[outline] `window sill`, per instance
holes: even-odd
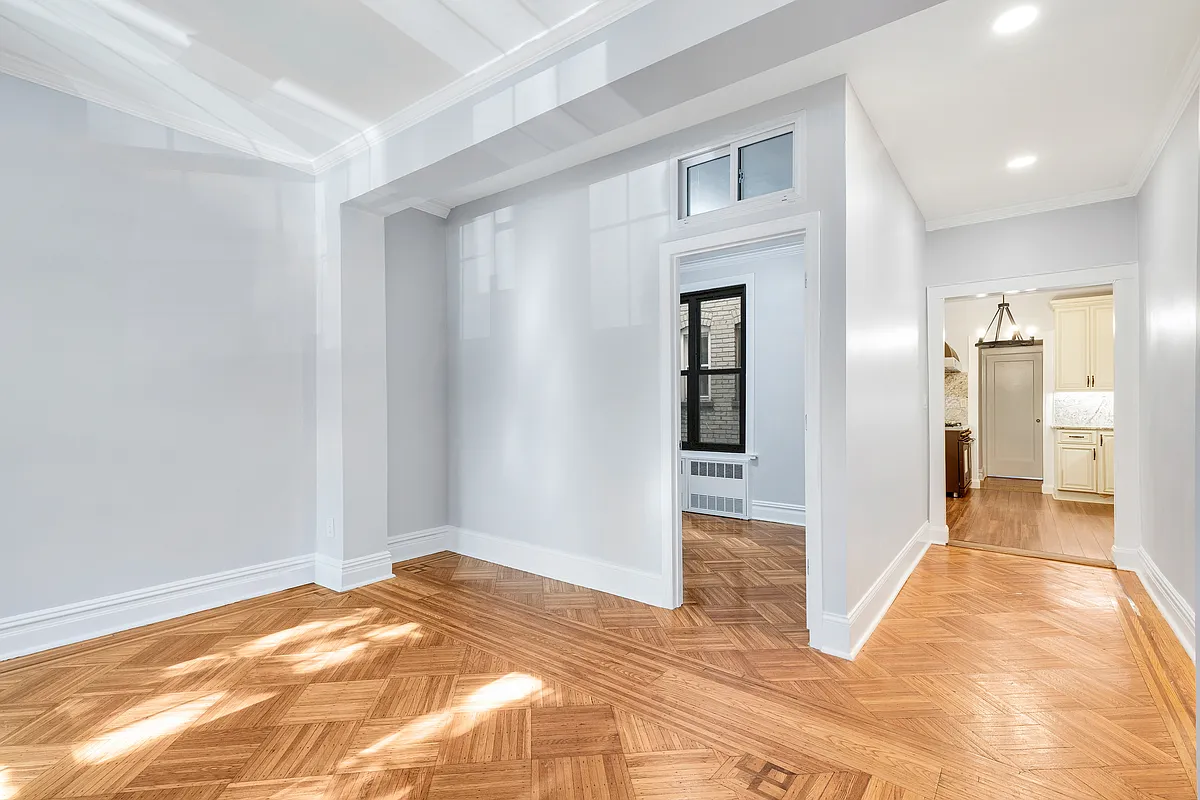
[[[753,461],[757,461],[758,457],[757,453],[739,453],[716,451],[686,450],[681,448],[679,451],[681,458],[693,460],[720,460],[737,462],[742,463],[749,463]]]

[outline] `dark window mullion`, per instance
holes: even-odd
[[[689,449],[697,449],[700,438],[700,364],[701,326],[700,304],[698,298],[693,297],[688,299],[689,327],[689,347],[688,402],[687,406],[688,422],[688,440],[687,445]]]

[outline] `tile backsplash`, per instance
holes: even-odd
[[[968,422],[968,375],[964,372],[952,372],[946,371],[945,376],[945,423],[966,426]]]
[[[1053,399],[1054,425],[1062,427],[1076,426],[1097,427],[1113,427],[1113,392],[1056,392]]]

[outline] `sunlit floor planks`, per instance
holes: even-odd
[[[1060,501],[1041,493],[1041,482],[998,479],[985,479],[981,488],[974,489],[964,498],[946,498],[950,542],[1019,551],[1026,551],[1053,557],[1062,556],[1087,563],[1110,564],[1114,533],[1113,506],[1109,504]]]
[[[741,798],[1118,798],[1195,798],[1194,670],[1135,579],[1128,573],[972,551],[932,548],[859,658],[851,664],[791,646],[788,677],[702,660],[687,648],[663,647],[636,631],[687,629],[686,616],[664,622],[659,612],[562,584],[541,583],[543,600],[556,593],[594,596],[596,619],[577,619],[516,599],[496,566],[445,555],[397,565],[397,578],[343,595],[308,587],[0,666],[0,798],[100,797],[129,800],[287,800],[322,797],[401,800],[559,798]],[[625,611],[624,625],[606,629],[600,611]]]

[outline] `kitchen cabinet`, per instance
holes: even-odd
[[[1112,495],[1115,489],[1114,470],[1114,436],[1112,432],[1081,429],[1058,429],[1056,439],[1056,491],[1060,491]]]
[[[1112,295],[1051,301],[1055,312],[1056,371],[1056,391],[1112,391],[1114,383],[1114,308]]]
[[[1115,457],[1114,435],[1110,432],[1100,432],[1100,455],[1099,460],[1100,468],[1099,485],[1101,494],[1115,494],[1115,482],[1114,469]]]

